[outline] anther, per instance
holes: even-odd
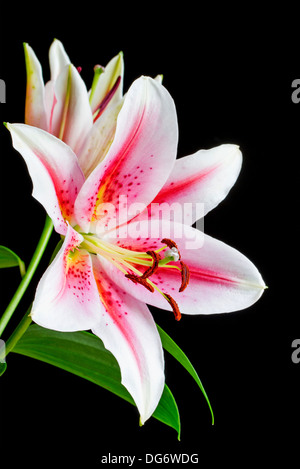
[[[176,321],[179,321],[181,318],[181,314],[178,305],[174,299],[169,295],[165,293],[164,294],[164,295],[167,300],[170,304],[172,308],[175,318]]]
[[[134,274],[125,274],[125,277],[129,279],[135,283],[141,284],[143,286],[151,292],[153,293],[154,291],[154,289],[152,285],[147,282],[147,279],[143,278],[142,276],[138,276]]]
[[[145,271],[141,277],[141,278],[145,279],[149,277],[157,271],[159,265],[160,255],[154,251],[147,251],[147,254],[151,256],[153,260],[153,264]]]
[[[179,291],[180,292],[184,291],[187,286],[189,282],[190,276],[190,272],[188,267],[184,262],[180,261],[181,267],[181,285]]]

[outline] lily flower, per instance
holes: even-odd
[[[80,75],[81,67],[75,67],[71,62],[61,42],[55,38],[49,50],[50,79],[45,85],[44,83],[41,65],[32,48],[26,43],[24,45],[27,79],[25,111],[25,123],[45,130],[61,139],[71,147],[79,159],[84,173],[89,174],[108,150],[113,138],[117,116],[123,101],[123,81],[124,67],[123,56],[121,52],[116,56],[104,68],[97,64],[94,68],[94,79],[90,90],[88,91],[85,84]],[[94,154],[96,148],[101,148],[100,152]]]
[[[161,397],[164,385],[164,361],[162,345],[154,320],[146,304],[157,306],[174,314],[176,320],[180,320],[182,314],[213,314],[240,310],[253,304],[261,295],[265,286],[259,271],[242,253],[180,221],[178,215],[160,217],[158,211],[161,205],[176,202],[183,207],[186,202],[204,203],[206,213],[214,207],[225,197],[237,178],[241,166],[242,154],[236,145],[224,145],[176,160],[178,133],[176,112],[173,100],[162,84],[148,77],[141,77],[132,84],[119,111],[113,140],[105,156],[88,175],[84,174],[78,157],[70,146],[45,130],[27,124],[7,124],[15,148],[24,158],[33,182],[33,195],[44,207],[64,241],[59,251],[39,282],[31,313],[32,319],[41,326],[60,331],[92,330],[117,359],[121,370],[122,382],[132,396],[138,408],[142,424],[152,415]],[[145,217],[153,201],[155,202],[152,218]],[[189,205],[191,225],[197,215]],[[141,217],[136,209],[141,208]]]

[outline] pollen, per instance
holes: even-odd
[[[178,321],[181,319],[181,314],[178,305],[174,299],[169,295],[168,294],[164,294],[164,296],[167,300],[171,306],[175,317],[175,320]]]
[[[143,273],[142,278],[146,279],[147,278],[154,274],[157,270],[159,266],[160,255],[154,251],[147,251],[146,253],[151,256],[153,260],[153,264]]]
[[[180,292],[181,292],[185,290],[189,282],[190,276],[190,272],[188,267],[184,262],[180,261],[181,269],[181,285],[179,291]]]
[[[151,292],[153,293],[154,291],[154,287],[147,281],[148,280],[142,277],[144,276],[138,276],[134,274],[125,274],[125,277],[129,279],[135,283],[141,284],[143,286]]]

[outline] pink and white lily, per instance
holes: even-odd
[[[91,154],[95,159],[89,162],[91,170],[85,173],[86,160],[81,160],[71,147],[45,130],[27,124],[6,124],[12,135],[13,144],[26,161],[33,183],[33,195],[44,207],[64,241],[54,260],[39,282],[31,314],[34,321],[42,326],[61,331],[91,330],[102,339],[106,348],[112,352],[120,366],[123,383],[135,400],[142,424],[151,416],[159,401],[164,387],[164,362],[162,346],[155,323],[145,303],[172,311],[178,321],[181,314],[210,314],[234,311],[248,307],[260,297],[265,286],[259,271],[244,255],[223,243],[204,234],[179,220],[177,212],[171,216],[159,216],[159,206],[176,202],[183,206],[187,201],[192,204],[190,220],[191,224],[195,221],[194,203],[204,203],[206,213],[213,208],[225,197],[238,176],[242,158],[240,150],[234,145],[224,145],[176,160],[178,132],[175,106],[168,92],[159,82],[147,77],[141,77],[132,84],[118,113],[113,139],[103,159],[98,160],[99,148],[92,148]],[[133,207],[145,207],[140,217]],[[151,224],[145,213],[152,213]],[[153,213],[148,209],[155,200]]]
[[[85,174],[89,174],[93,168],[90,163],[92,161],[97,164],[105,155],[112,141],[116,123],[116,118],[123,101],[123,77],[124,71],[123,54],[120,53],[112,59],[105,68],[98,65],[94,67],[94,79],[90,90],[88,91],[85,84],[80,75],[80,67],[75,67],[71,62],[61,42],[55,38],[49,50],[50,79],[45,85],[43,80],[42,67],[33,50],[28,44],[24,44],[27,79],[25,111],[25,123],[45,130],[59,138],[69,145],[76,154],[81,163],[82,168]],[[92,154],[96,149],[100,149],[96,155]]]

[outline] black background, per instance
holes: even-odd
[[[109,454],[142,456],[146,453],[198,453],[204,468],[236,461],[241,468],[251,458],[255,462],[292,457],[297,444],[299,420],[300,365],[291,362],[291,342],[300,336],[298,296],[298,211],[300,106],[291,101],[291,82],[300,76],[296,13],[272,10],[264,14],[258,9],[243,6],[243,10],[193,8],[187,3],[177,8],[155,2],[136,7],[122,5],[100,6],[80,4],[63,9],[59,6],[44,8],[31,6],[16,15],[12,7],[2,12],[0,78],[6,82],[6,104],[0,104],[0,121],[23,122],[26,78],[22,42],[29,42],[43,65],[45,81],[49,77],[48,50],[53,38],[61,39],[74,65],[82,67],[82,75],[89,87],[92,79],[92,67],[97,63],[104,65],[122,49],[125,61],[125,89],[140,75],[164,74],[164,84],[173,96],[177,107],[180,137],[178,155],[182,156],[223,143],[239,143],[244,156],[243,168],[238,181],[228,196],[205,220],[205,232],[241,250],[258,266],[268,287],[260,301],[245,311],[221,316],[185,316],[179,324],[166,312],[152,309],[155,319],[183,349],[196,368],[210,398],[215,414],[215,427],[211,426],[210,414],[204,399],[192,379],[171,357],[166,356],[166,379],[178,403],[182,424],[181,442],[177,441],[176,432],[152,418],[140,429],[136,409],[103,389],[54,367],[14,354],[7,356],[8,367],[0,382],[1,414],[1,457],[42,467],[48,462],[71,467],[85,460],[84,467],[100,467],[101,456]],[[1,243],[16,251],[28,264],[43,227],[44,210],[31,196],[31,182],[22,159],[12,148],[8,131],[3,127],[0,132],[1,184]],[[58,239],[54,236],[29,290],[2,338],[7,338],[30,303],[34,289]],[[19,280],[16,269],[1,271],[1,308],[5,308]]]

